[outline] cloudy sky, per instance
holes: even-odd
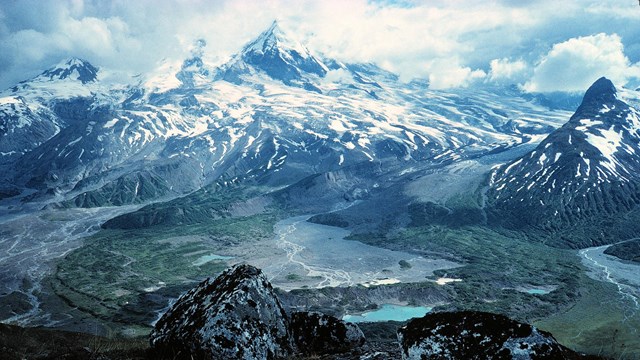
[[[205,56],[212,63],[222,62],[270,25],[274,19],[314,51],[347,62],[374,62],[408,80],[416,77],[429,79],[431,88],[446,88],[487,84],[518,84],[528,91],[583,91],[600,76],[607,76],[620,86],[640,87],[640,7],[637,0],[422,0],[318,0],[314,1],[294,0],[94,0],[0,0],[0,89],[32,76],[68,57],[75,56],[87,59],[96,66],[134,74],[154,69],[164,59],[174,60],[184,58],[195,40],[201,38],[207,41]]]

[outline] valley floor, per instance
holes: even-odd
[[[561,250],[525,241],[509,234],[476,227],[445,228],[434,226],[411,227],[387,238],[372,236],[350,236],[346,229],[306,222],[307,216],[295,216],[277,211],[163,230],[104,230],[92,233],[103,219],[113,216],[113,212],[86,212],[83,220],[76,220],[79,210],[37,211],[32,217],[15,217],[5,221],[1,245],[8,256],[0,260],[5,287],[1,301],[4,321],[26,325],[51,325],[64,329],[111,336],[144,336],[169,302],[207,276],[213,276],[232,263],[247,262],[263,268],[276,287],[281,288],[285,304],[296,309],[320,310],[338,315],[355,314],[389,303],[433,307],[435,311],[455,309],[473,309],[503,313],[535,324],[555,335],[562,344],[579,351],[625,359],[637,359],[640,352],[640,317],[637,306],[639,265],[603,255],[604,246],[580,251]],[[383,338],[393,332],[380,323],[369,334]],[[35,246],[18,249],[27,243]]]

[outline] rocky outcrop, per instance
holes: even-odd
[[[344,353],[360,347],[365,344],[365,337],[361,330],[357,325],[345,322],[334,317],[315,312],[294,312],[291,317],[291,327],[295,342],[301,353],[307,355],[333,353]]]
[[[184,359],[278,359],[291,357],[298,354],[309,355],[327,355],[344,353],[356,350],[365,343],[363,332],[355,325],[345,322],[334,317],[317,313],[296,312],[289,318],[265,275],[257,268],[247,265],[236,265],[215,279],[207,279],[181,297],[157,323],[151,334],[150,340],[154,355],[159,358]]]
[[[418,319],[413,320],[398,330],[398,338],[400,343],[403,359],[546,359],[581,359],[580,355],[562,346],[549,334],[530,325],[518,322],[501,315],[481,312],[464,311],[460,312],[432,313]]]
[[[265,276],[260,270],[248,265],[239,265],[228,270],[215,279],[208,279],[179,298],[175,305],[158,321],[151,335],[151,345],[159,354],[172,354],[178,357],[190,358],[225,359],[271,359],[287,357],[295,351],[290,331],[288,317]]]

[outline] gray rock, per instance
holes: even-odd
[[[464,311],[460,312],[434,313],[421,318],[413,320],[398,330],[398,338],[400,343],[403,359],[516,359],[520,360],[531,359],[581,359],[580,355],[562,346],[554,339],[552,335],[527,324],[517,322],[501,315],[479,312]]]
[[[345,322],[332,316],[322,314],[315,312],[294,312],[291,317],[291,328],[294,339],[301,353],[308,355],[343,353],[359,349],[365,343],[365,339],[364,335],[358,326],[354,324]]]
[[[238,265],[226,271],[214,280],[210,278],[180,297],[176,303],[157,323],[150,337],[152,347],[159,355],[190,358],[227,359],[271,359],[287,357],[294,352],[288,318],[270,283],[259,269],[248,265]]]

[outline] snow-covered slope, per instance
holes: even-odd
[[[95,207],[104,198],[128,199],[123,203],[144,201],[136,193],[104,195],[124,181],[133,190],[143,185],[123,179],[155,179],[157,196],[171,196],[194,190],[209,183],[231,184],[249,180],[276,186],[286,185],[309,175],[333,170],[363,162],[376,161],[388,168],[400,168],[424,161],[435,163],[449,162],[539,139],[560,125],[569,114],[561,111],[552,111],[514,93],[464,89],[448,92],[430,91],[423,82],[402,83],[394,75],[372,64],[344,64],[314,54],[285,33],[275,24],[246,46],[226,64],[215,70],[202,59],[203,42],[199,42],[191,56],[180,65],[164,64],[162,69],[172,72],[153,71],[136,79],[136,85],[104,86],[95,67],[77,59],[68,61],[36,78],[15,87],[3,103],[19,103],[20,96],[43,108],[42,113],[51,113],[50,119],[41,119],[53,128],[30,148],[21,151],[4,180],[61,195],[57,200],[74,199],[70,204]],[[9,119],[21,109],[17,104],[2,120]],[[15,151],[16,146],[8,146],[3,152]],[[124,202],[108,200],[107,205]]]

